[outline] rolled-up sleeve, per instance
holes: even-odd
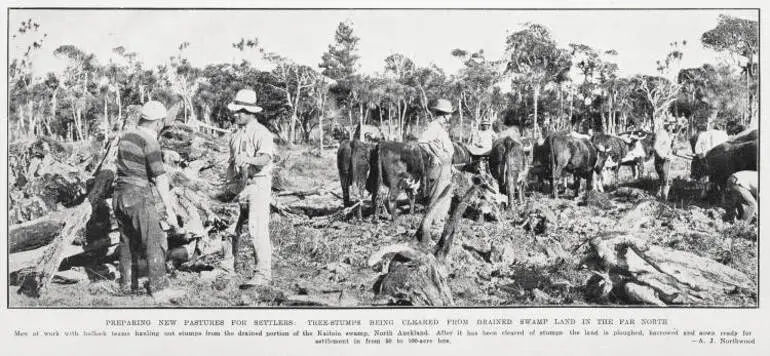
[[[256,154],[267,154],[272,158],[274,154],[274,143],[272,134],[266,130],[261,132],[259,136],[257,141],[258,143],[257,147]]]

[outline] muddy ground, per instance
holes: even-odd
[[[304,197],[290,196],[275,197],[282,206],[298,207],[316,217],[300,214],[284,216],[274,214],[270,224],[274,250],[274,289],[241,292],[239,284],[250,276],[253,257],[247,233],[242,239],[245,243],[238,257],[240,273],[224,275],[218,267],[208,271],[174,271],[171,280],[173,287],[187,290],[187,295],[170,306],[189,307],[255,307],[327,306],[364,307],[383,304],[373,295],[372,286],[380,274],[367,266],[368,257],[383,246],[412,241],[425,207],[420,206],[414,215],[404,214],[397,225],[387,221],[372,224],[368,218],[368,201],[362,222],[354,218],[334,220],[327,215],[341,208],[340,190],[335,161],[336,151],[299,147],[282,152],[281,190],[308,190],[321,187],[322,194]],[[647,177],[631,182],[630,172],[622,168],[619,184],[610,187],[607,194],[597,194],[591,199],[572,199],[572,190],[559,200],[533,189],[518,211],[547,210],[554,214],[542,233],[520,226],[518,214],[508,213],[499,221],[477,220],[472,210],[464,220],[449,255],[448,282],[457,306],[622,305],[628,302],[614,299],[600,301],[587,298],[583,286],[592,273],[580,262],[586,253],[588,240],[614,228],[618,219],[641,201],[654,199],[655,175],[650,161],[647,166]],[[712,259],[743,272],[757,282],[757,226],[722,222],[724,210],[707,201],[697,200],[696,187],[684,179],[689,171],[689,163],[678,159],[674,165],[674,181],[670,201],[641,227],[651,243],[691,252]],[[150,307],[158,305],[147,295],[118,295],[116,281],[103,280],[64,284],[54,283],[41,298],[35,299],[15,294],[16,287],[11,287],[10,305],[28,307]],[[756,306],[757,300],[754,293],[737,293],[720,301],[722,306]],[[213,202],[211,207],[231,223],[236,217],[236,204]],[[213,182],[220,178],[225,167],[215,167],[201,177]],[[220,256],[212,255],[205,261],[215,268]],[[225,232],[213,234],[212,239],[221,239]],[[617,188],[631,187],[639,190]]]

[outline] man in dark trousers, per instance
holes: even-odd
[[[150,101],[142,107],[140,120],[135,128],[125,133],[120,140],[116,163],[116,185],[113,198],[113,210],[121,232],[120,245],[120,256],[121,288],[125,293],[138,290],[137,264],[141,257],[146,258],[148,274],[147,292],[158,302],[170,302],[182,296],[184,291],[169,289],[166,274],[167,234],[163,231],[155,206],[155,195],[152,188],[156,188],[166,210],[166,222],[172,227],[178,226],[169,191],[169,185],[162,159],[160,146],[157,138],[166,115],[166,109],[160,102]]]

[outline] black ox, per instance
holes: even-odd
[[[578,136],[568,132],[560,132],[551,135],[547,139],[550,153],[552,194],[554,198],[558,198],[558,189],[555,188],[554,181],[558,180],[564,171],[572,173],[575,179],[574,184],[575,196],[579,196],[580,179],[586,179],[586,191],[593,189],[594,181],[594,174],[600,174],[605,162],[607,149],[598,150],[587,137]]]
[[[497,181],[500,188],[500,192],[507,195],[507,210],[512,210],[515,195],[519,203],[523,201],[527,183],[530,157],[529,156],[532,146],[526,146],[519,140],[514,139],[510,137],[505,137],[495,141],[489,156],[489,163],[491,174]]]
[[[693,156],[691,167],[691,178],[698,179],[705,177],[709,177],[710,182],[715,185],[717,190],[720,192],[724,191],[727,180],[730,175],[736,172],[744,170],[757,170],[758,141],[755,136],[740,136],[714,147],[706,153],[704,157]]]
[[[422,187],[428,183],[426,177],[427,169],[430,165],[431,156],[415,143],[387,142],[380,142],[373,150],[371,154],[371,167],[365,188],[372,194],[372,200],[375,208],[373,217],[373,221],[377,220],[381,211],[381,187],[388,188],[387,202],[386,206],[394,222],[398,219],[398,214],[395,202],[402,190],[406,192],[409,198],[410,206],[410,213],[414,213],[415,200]]]
[[[344,206],[348,207],[352,205],[350,197],[350,190],[353,185],[357,188],[358,201],[362,201],[365,193],[366,183],[370,167],[370,155],[375,145],[357,140],[351,140],[349,141],[343,141],[337,151],[337,165],[343,196]]]

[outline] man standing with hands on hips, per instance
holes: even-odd
[[[253,277],[241,285],[242,289],[258,286],[268,286],[272,279],[272,246],[269,234],[269,219],[270,215],[272,160],[274,152],[273,134],[257,120],[257,114],[263,110],[256,103],[256,92],[250,89],[243,89],[238,91],[233,102],[228,105],[228,109],[234,116],[235,124],[239,127],[229,140],[230,154],[227,176],[229,181],[238,180],[244,188],[238,196],[240,214],[235,229],[235,236],[233,240],[233,255],[236,260],[240,235],[245,220],[248,219],[248,227],[255,252],[256,266]]]

